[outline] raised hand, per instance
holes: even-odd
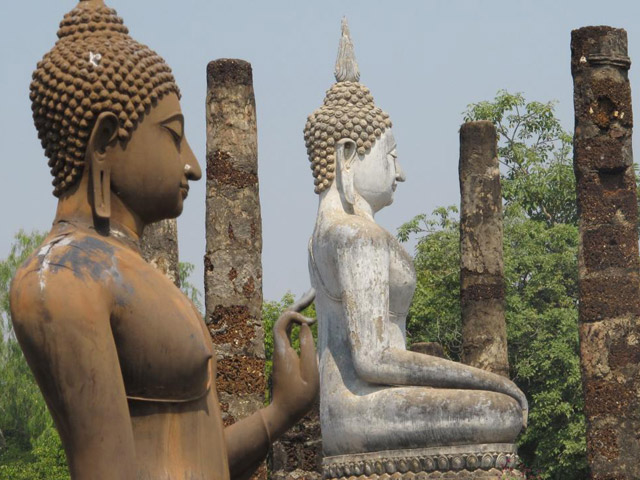
[[[266,454],[270,445],[301,418],[309,409],[317,397],[319,388],[319,378],[316,354],[312,334],[309,326],[316,320],[305,317],[299,312],[312,303],[315,297],[315,291],[311,290],[288,310],[284,312],[274,325],[273,381],[272,400],[271,404],[252,415],[228,427],[225,432],[231,478],[237,480],[250,478]],[[290,337],[292,327],[296,323],[300,325],[300,340],[301,352],[300,357],[292,347]]]
[[[302,315],[300,312],[312,303],[315,297],[315,289],[308,292],[295,304],[281,315],[274,325],[273,381],[272,406],[276,408],[283,417],[289,417],[292,424],[307,412],[317,397],[319,388],[319,377],[316,352],[310,326],[316,321]],[[294,324],[300,324],[300,357],[292,347],[290,338],[291,330]]]

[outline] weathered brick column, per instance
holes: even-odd
[[[223,420],[227,425],[256,411],[263,405],[265,390],[265,374],[264,332],[261,321],[262,298],[262,235],[258,183],[256,111],[251,66],[247,61],[233,59],[218,59],[207,66],[207,136],[206,175],[207,181],[206,214],[205,295],[206,318],[218,355],[217,386],[223,411]],[[253,478],[266,478],[264,467]]]
[[[601,26],[573,30],[571,38],[571,65],[574,82],[575,129],[574,144],[574,166],[577,182],[577,194],[580,219],[579,270],[579,325],[582,377],[585,395],[585,410],[587,422],[587,451],[592,479],[640,479],[640,270],[637,227],[638,217],[632,154],[632,112],[630,87],[628,79],[627,35],[624,30]]]
[[[271,480],[322,480],[322,446],[319,411],[319,398],[309,412],[295,425],[274,443],[270,457]]]
[[[478,121],[462,124],[460,131],[460,150],[459,175],[461,198],[460,231],[461,264],[460,281],[463,347],[462,360],[466,364],[507,376],[509,373],[504,298],[503,227],[501,185],[497,149],[497,134],[494,125],[488,121]]]
[[[180,287],[179,270],[179,258],[177,228],[177,223],[176,219],[167,219],[146,226],[141,241],[141,248],[144,259],[156,267],[172,280],[176,286]]]

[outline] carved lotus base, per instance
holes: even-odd
[[[323,478],[329,480],[419,480],[442,479],[480,479],[491,480],[526,478],[517,468],[520,462],[517,455],[516,446],[512,444],[479,444],[459,446],[386,451],[325,457],[323,461]]]

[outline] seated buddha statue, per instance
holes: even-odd
[[[269,445],[307,411],[317,394],[317,361],[308,321],[295,311],[285,313],[276,323],[272,403],[254,414],[224,429],[216,388],[216,354],[203,319],[192,303],[167,277],[143,260],[138,242],[146,224],[180,215],[192,181],[200,179],[201,169],[185,137],[185,120],[180,107],[180,93],[169,67],[154,51],[132,39],[120,18],[100,0],[82,0],[61,22],[57,43],[37,65],[31,85],[32,115],[54,178],[53,185],[58,207],[51,231],[37,251],[20,267],[12,283],[10,297],[12,319],[17,337],[59,431],[73,480],[199,480],[249,478],[268,452]],[[301,356],[292,349],[287,335],[293,321],[301,324]]]
[[[369,89],[359,82],[359,72],[345,22],[336,69],[336,82],[327,92],[322,106],[308,117],[304,133],[319,204],[315,226],[309,245],[309,270],[316,297],[320,383],[320,413],[323,449],[326,457],[405,449],[491,444],[513,444],[527,419],[527,401],[522,391],[509,379],[483,370],[438,357],[411,351],[406,348],[406,318],[416,286],[416,276],[411,258],[395,237],[375,222],[375,214],[392,203],[397,186],[405,181],[389,116],[375,105]]]

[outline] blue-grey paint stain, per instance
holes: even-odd
[[[79,239],[75,239],[67,245],[67,249],[60,256],[50,263],[51,272],[55,273],[58,268],[67,268],[71,269],[77,278],[84,280],[87,273],[94,281],[99,281],[105,271],[109,270],[113,267],[114,263],[113,257],[114,253],[114,247],[105,242],[93,237],[87,236]]]

